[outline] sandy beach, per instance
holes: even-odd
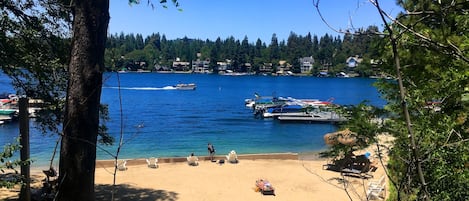
[[[384,173],[382,166],[372,173],[373,178],[365,179],[347,176],[343,177],[339,172],[324,170],[323,165],[327,164],[328,160],[315,157],[302,156],[292,153],[283,154],[247,155],[239,155],[239,163],[235,164],[228,163],[220,164],[208,160],[204,157],[200,157],[198,166],[190,166],[185,162],[185,158],[160,159],[157,169],[147,167],[145,159],[138,159],[128,160],[126,171],[117,171],[116,178],[116,189],[115,200],[131,200],[154,201],[167,200],[176,201],[246,200],[316,200],[327,201],[350,200],[349,196],[354,200],[365,200],[365,187],[369,181],[380,178]],[[97,200],[111,200],[111,193],[114,169],[112,161],[98,161],[96,171],[96,186]],[[269,180],[275,190],[275,195],[264,195],[256,191],[255,182],[260,178]],[[18,191],[2,189],[0,199],[9,199],[15,197]],[[35,185],[39,187],[41,176],[38,171],[32,170],[35,180]],[[216,159],[222,159],[224,155],[219,155]],[[343,189],[347,185],[347,192]]]
[[[158,162],[158,168],[148,168],[145,158],[137,159],[127,159],[127,170],[116,172],[115,200],[120,201],[129,200],[152,201],[212,201],[223,200],[230,201],[247,200],[251,201],[262,200],[280,200],[284,201],[311,200],[331,201],[350,200],[366,200],[366,191],[370,182],[376,181],[386,175],[383,166],[386,162],[386,154],[383,158],[383,164],[376,156],[376,144],[366,149],[354,153],[359,154],[367,152],[372,153],[371,158],[376,162],[377,170],[368,173],[370,177],[366,178],[342,175],[338,172],[325,169],[324,165],[330,163],[331,158],[320,158],[317,154],[301,154],[291,153],[238,155],[239,162],[234,164],[226,162],[222,164],[210,161],[207,156],[199,156],[199,166],[188,166],[185,157],[177,158],[160,158]],[[111,201],[113,184],[114,161],[97,161],[95,176],[97,201]],[[268,180],[275,189],[275,195],[264,195],[256,190],[256,182],[260,179]],[[2,188],[0,192],[0,200],[16,200],[19,189],[8,189]],[[41,187],[41,180],[45,178],[40,170],[31,170],[33,188]],[[389,142],[389,136],[381,136],[381,142]],[[381,196],[386,196],[388,188],[384,179],[385,190]],[[216,155],[216,160],[225,159],[225,155]]]

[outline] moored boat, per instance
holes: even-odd
[[[266,118],[273,118],[282,121],[298,121],[321,122],[338,122],[345,121],[347,120],[333,109],[339,106],[332,103],[333,98],[326,101],[322,101],[317,99],[298,99],[290,97],[285,98],[281,97],[262,97],[255,93],[256,99],[246,99],[245,102],[246,106],[253,109],[255,117]]]
[[[7,115],[12,115],[18,111],[16,109],[12,109],[0,108],[0,115],[5,115],[9,116]]]

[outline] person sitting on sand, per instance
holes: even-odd
[[[198,157],[193,154],[195,153],[191,153],[190,156],[187,157],[187,161],[189,165],[193,166],[197,166],[198,164]]]

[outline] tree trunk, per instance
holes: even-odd
[[[104,58],[105,42],[107,35],[107,31],[109,20],[109,0],[74,0],[72,5],[73,21],[73,31],[71,55],[71,60],[69,66],[69,81],[68,85],[63,127],[63,134],[60,153],[59,176],[59,184],[57,200],[70,201],[90,201],[95,200],[94,181],[96,158],[96,146],[99,122],[99,109],[102,81],[102,75],[104,71]]]

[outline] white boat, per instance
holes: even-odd
[[[190,84],[178,84],[173,86],[175,89],[180,90],[195,90],[196,88],[196,84],[192,83],[188,83]]]

